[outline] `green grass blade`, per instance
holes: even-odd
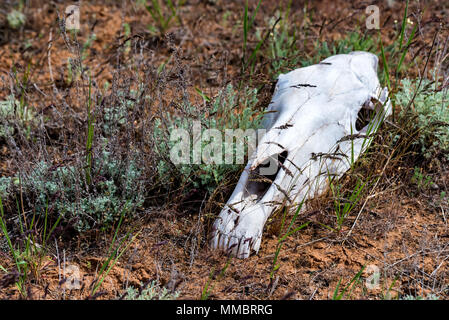
[[[44,246],[47,243],[50,237],[53,233],[55,229],[61,220],[63,216],[63,214],[60,214],[57,220],[56,221],[53,225],[48,234],[46,238],[44,238]]]
[[[386,79],[389,92],[391,92],[390,78],[389,75],[389,69],[386,57],[385,55],[383,43],[380,37],[379,38],[381,50],[381,55],[383,63],[384,68],[384,72]]]
[[[214,271],[215,268],[213,266],[209,275],[209,277],[202,291],[201,298],[201,300],[207,300],[209,295],[209,287],[211,283]]]
[[[108,258],[102,266],[99,272],[101,275],[108,266],[114,255],[112,254],[115,253],[117,250],[118,249],[114,250],[112,249],[114,245],[121,225],[124,218],[125,210],[123,210],[118,224],[115,231],[111,244],[108,250]]]
[[[0,227],[3,234],[6,239],[9,249],[19,272],[21,271],[18,261],[17,255],[7,230],[6,223],[4,219],[4,212],[3,205],[1,197],[0,198]]]
[[[46,239],[47,226],[48,214],[48,198],[47,196],[46,201],[45,213],[44,220],[44,226],[43,235],[43,239]],[[45,240],[44,241],[45,243]]]
[[[417,29],[417,25],[416,24],[412,30],[412,31],[408,40],[405,48],[404,49],[397,67],[396,73],[399,73],[400,69],[405,58],[406,54],[408,51],[409,46],[414,37],[415,33]]]
[[[297,232],[298,231],[299,231],[308,226],[311,222],[312,221],[309,221],[296,228],[285,234],[284,237],[285,238]]]
[[[342,279],[341,278],[338,282],[333,294],[332,300],[340,300],[341,298],[338,293],[339,292]]]
[[[131,233],[129,231],[127,234],[122,241],[121,241],[119,246],[114,250],[114,254],[115,258],[112,263],[108,264],[108,268],[107,268],[106,272],[102,273],[100,278],[98,282],[96,283],[92,292],[93,296],[96,292],[101,286],[107,276],[111,270],[115,265],[120,257],[121,257],[131,244],[132,243],[133,243],[136,238],[138,234],[134,235],[132,238],[120,252],[119,250],[129,237]]]
[[[205,93],[204,95],[203,91],[196,87],[195,86],[195,90],[206,102],[210,102],[211,101],[210,97],[208,97]]]
[[[87,108],[88,125],[88,129],[86,145],[86,154],[87,152],[86,159],[86,180],[89,186],[91,183],[91,175],[93,155],[92,148],[93,144],[94,132],[94,118],[92,108],[92,81],[89,77],[89,92]]]
[[[407,0],[402,23],[401,28],[401,30],[399,42],[399,50],[403,49],[402,48],[403,41],[406,25],[407,19],[408,5],[409,1]]]
[[[245,58],[245,54],[247,45],[248,25],[248,0],[245,0],[244,12],[243,25],[244,38],[243,45],[243,54]]]
[[[341,278],[339,282],[338,282],[336,290],[334,291],[333,300],[341,300],[346,292],[353,284],[356,281],[360,278],[365,268],[365,266],[363,266],[359,272],[354,276],[346,287],[339,293],[338,293],[341,283]]]
[[[251,18],[250,22],[248,26],[248,30],[251,30],[253,24],[255,20],[255,18],[260,7],[261,3],[262,0],[259,0],[259,1],[255,10]]]

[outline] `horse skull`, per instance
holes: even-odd
[[[213,226],[211,244],[212,248],[225,250],[234,256],[241,258],[247,258],[253,249],[256,253],[260,247],[263,228],[269,216],[283,204],[293,208],[306,200],[321,194],[327,189],[329,176],[339,177],[345,173],[362,152],[366,150],[383,119],[392,113],[387,88],[381,89],[377,75],[378,57],[364,51],[332,56],[315,65],[297,69],[279,76],[273,97],[266,114],[263,123],[266,133],[259,141],[256,151],[250,158],[231,196]],[[374,115],[364,127],[358,128],[356,124],[360,109],[370,109]]]

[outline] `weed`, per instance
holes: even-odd
[[[251,66],[251,75],[254,71],[254,67],[257,55],[261,47],[265,40],[266,39],[260,37],[259,41],[256,46],[252,52],[250,56],[248,53],[248,35],[252,28],[254,23],[254,21],[261,4],[261,0],[259,0],[255,10],[250,18],[248,14],[248,0],[246,0],[244,8],[243,25],[243,47],[242,49],[243,53],[241,65],[242,66],[241,73],[244,74],[248,67]]]
[[[215,278],[215,268],[212,268],[208,279],[202,291],[200,300],[208,300],[213,287],[211,284],[212,282]],[[224,277],[225,273],[228,268],[230,264],[231,258],[228,258],[225,265],[220,272],[217,278],[217,280],[219,280]]]
[[[401,82],[401,90],[396,93],[395,100],[397,104],[402,106],[400,117],[413,117],[417,119],[414,122],[414,130],[419,133],[413,145],[418,147],[422,155],[427,159],[440,155],[444,155],[449,160],[449,111],[448,107],[449,101],[449,91],[446,89],[436,90],[432,88],[433,82],[427,79],[418,80],[404,79]],[[412,101],[413,101],[411,110],[404,108]]]
[[[7,228],[7,223],[1,197],[0,198],[0,229],[6,239],[9,250],[13,259],[14,266],[18,275],[15,283],[22,297],[27,297],[28,293],[26,287],[30,276],[34,279],[39,279],[43,269],[47,254],[47,245],[50,238],[60,221],[60,217],[56,220],[52,226],[48,222],[48,205],[45,210],[43,222],[34,214],[30,222],[27,221],[25,215],[21,213],[18,204],[18,227],[22,236],[22,241],[14,245]],[[40,226],[41,232],[36,231]],[[3,266],[4,272],[6,269]]]
[[[79,81],[82,75],[88,68],[84,63],[87,58],[89,54],[89,50],[97,39],[96,34],[92,33],[81,46],[78,42],[78,37],[77,30],[72,30],[71,34],[74,41],[77,45],[76,47],[77,53],[77,58],[69,57],[67,60],[67,76],[65,80],[67,85],[67,86],[71,86],[75,81]]]
[[[12,187],[12,178],[8,177],[0,177],[0,198],[2,198],[4,199],[8,197],[11,191]]]
[[[72,224],[77,231],[85,231],[95,227],[107,229],[119,218],[122,210],[129,216],[133,215],[135,211],[143,202],[144,194],[135,191],[143,184],[139,181],[141,174],[137,161],[132,159],[118,159],[105,149],[100,155],[93,160],[92,170],[94,174],[91,178],[92,185],[88,188],[83,166],[71,165],[56,167],[44,162],[40,162],[27,174],[22,177],[21,185],[14,188],[14,192],[10,192],[10,199],[15,195],[20,196],[21,193],[34,212],[39,213],[45,212],[48,199],[50,199],[48,210],[52,216],[63,213],[63,223]]]
[[[257,102],[257,91],[247,88],[239,95],[230,84],[226,89],[219,93],[218,95],[211,103],[210,109],[207,114],[200,113],[195,106],[189,105],[183,106],[188,116],[179,116],[168,113],[165,116],[167,121],[165,129],[161,121],[155,127],[154,138],[157,143],[157,152],[160,157],[158,167],[159,179],[165,183],[177,181],[187,192],[193,188],[204,188],[211,193],[216,187],[227,175],[237,171],[241,168],[242,164],[216,164],[216,162],[196,164],[193,160],[193,155],[189,155],[190,159],[193,164],[173,164],[167,156],[174,145],[179,142],[170,140],[169,136],[173,129],[184,129],[192,133],[194,121],[200,121],[202,133],[205,129],[216,129],[223,133],[227,129],[232,129],[237,128],[242,130],[251,129],[257,129],[260,125],[261,115],[254,109]],[[222,141],[222,151],[229,150],[235,150],[237,147],[237,142],[231,141]],[[207,145],[207,141],[201,141],[201,154]]]
[[[136,289],[131,286],[126,289],[126,294],[124,298],[126,300],[175,300],[179,297],[180,293],[177,291],[173,293],[165,288],[160,286],[156,281],[151,281],[149,285]]]
[[[20,130],[27,132],[28,137],[32,126],[36,124],[36,115],[34,111],[29,108],[23,103],[14,98],[14,96],[10,96],[8,100],[4,101],[0,101],[0,138],[6,139],[9,136],[15,134],[15,126],[17,125]]]
[[[420,296],[406,295],[400,298],[400,300],[439,300],[439,297],[437,295],[431,294],[426,295],[428,296]]]
[[[7,14],[7,19],[9,27],[13,29],[18,29],[24,25],[26,20],[26,17],[21,11],[17,10],[13,10]]]
[[[334,180],[329,178],[329,186],[333,196],[336,221],[337,227],[337,231],[341,230],[344,222],[352,210],[358,203],[362,197],[362,190],[366,187],[366,182],[362,183],[359,179],[351,192],[350,190],[349,198],[347,199],[342,195],[341,184],[335,184]]]
[[[361,269],[351,280],[344,288],[340,289],[341,283],[342,280],[340,279],[334,291],[333,295],[332,300],[339,300],[343,299],[346,295],[349,299],[351,296],[351,294],[354,288],[360,281],[361,276],[365,268],[365,266],[364,265]],[[350,289],[349,293],[346,292]]]
[[[149,12],[156,24],[156,27],[152,26],[149,27],[149,30],[155,33],[158,32],[162,36],[168,29],[173,18],[175,18],[180,21],[177,11],[178,7],[183,5],[184,1],[179,1],[175,6],[172,0],[162,0],[164,1],[156,0],[151,0],[151,5],[145,5],[146,10]]]
[[[313,55],[302,58],[300,62],[303,67],[315,64],[328,57],[332,55],[341,54],[345,54],[354,51],[369,51],[374,52],[376,49],[373,38],[368,34],[362,34],[358,31],[354,31],[349,33],[340,39],[330,44],[325,41],[317,41],[315,44],[315,49]]]
[[[300,57],[300,52],[296,45],[296,29],[290,30],[289,15],[291,3],[290,1],[286,10],[280,14],[281,18],[277,27],[273,29],[272,36],[269,43],[269,56],[271,60],[270,71],[274,78],[278,78],[279,74],[290,70],[298,66]],[[271,17],[269,24],[270,26],[274,26],[276,20]]]
[[[415,167],[413,177],[411,178],[411,182],[417,186],[420,191],[422,191],[429,188],[433,182],[431,177],[426,175],[422,173],[422,169]]]
[[[131,231],[127,232],[126,234],[115,249],[113,249],[116,243],[118,234],[123,221],[125,215],[125,211],[122,211],[122,213],[109,248],[107,255],[108,257],[101,267],[98,275],[96,279],[91,286],[92,287],[91,296],[95,296],[96,291],[101,287],[101,285],[111,270],[115,265],[119,259],[134,241],[138,235],[138,233],[131,237]]]
[[[404,44],[405,37],[407,26],[410,22],[408,18],[408,7],[409,1],[407,0],[401,24],[401,28],[394,42],[384,48],[382,43],[381,41],[382,50],[382,56],[384,64],[384,75],[388,83],[390,82],[389,75],[389,70],[395,70],[396,79],[400,79],[399,74],[410,45],[414,38],[417,28],[417,24],[414,25],[408,38],[406,43]],[[388,63],[386,59],[385,53],[389,53],[389,58]],[[389,89],[391,92],[391,88],[389,85]],[[379,37],[380,41],[382,39]]]
[[[87,128],[86,151],[86,181],[88,185],[91,185],[92,163],[93,152],[92,147],[94,136],[94,132],[95,120],[92,110],[91,112],[92,106],[92,92],[91,94],[92,86],[91,79],[89,79],[89,93],[87,105]]]

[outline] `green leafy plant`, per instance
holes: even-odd
[[[11,191],[12,187],[12,178],[8,177],[0,177],[0,198],[7,198],[9,195]]]
[[[411,178],[411,182],[417,186],[419,190],[424,190],[429,188],[432,183],[432,178],[429,176],[425,175],[422,171],[422,169],[415,167],[413,177]]]
[[[145,9],[149,12],[156,24],[156,27],[152,26],[149,27],[150,31],[155,32],[159,32],[162,36],[166,32],[170,25],[170,23],[175,17],[179,22],[180,20],[177,12],[177,8],[182,5],[183,5],[184,1],[178,1],[175,6],[172,0],[151,0],[149,5],[145,4]]]

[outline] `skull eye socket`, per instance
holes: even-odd
[[[369,123],[372,118],[373,111],[363,108],[361,108],[357,115],[357,118],[355,126],[356,130],[359,131],[363,129]]]
[[[249,179],[246,188],[246,196],[251,195],[256,195],[258,201],[262,198],[270,187],[275,179],[287,158],[289,152],[285,150],[281,153],[277,154],[258,166],[257,168],[251,171]]]
[[[372,99],[367,101],[359,111],[357,115],[357,119],[355,125],[356,130],[359,131],[369,124],[370,121],[374,119],[376,113],[375,110],[374,106],[378,103],[376,100]]]

